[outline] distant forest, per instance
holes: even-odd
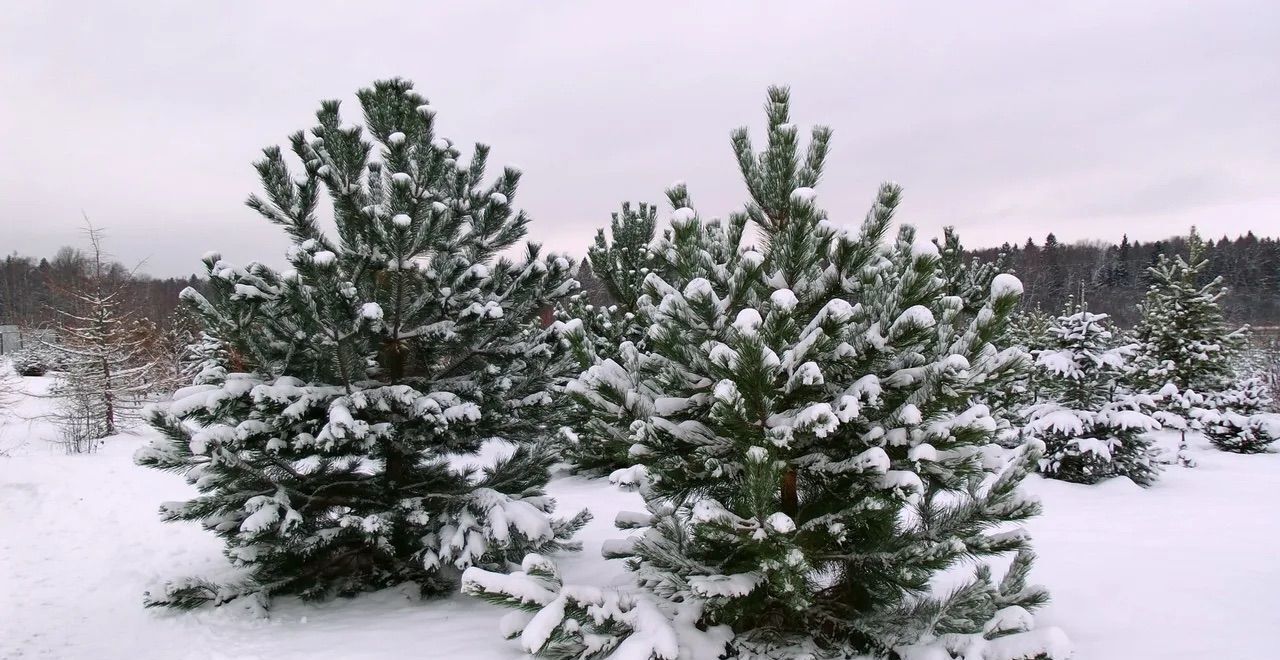
[[[1160,254],[1187,254],[1185,236],[1150,242],[1129,241],[1126,236],[1118,245],[1094,241],[1063,245],[1050,233],[1041,243],[1028,239],[1022,245],[970,250],[970,254],[985,261],[1001,260],[1025,285],[1024,306],[1053,313],[1059,311],[1070,296],[1083,294],[1092,311],[1110,313],[1120,324],[1131,325],[1137,320],[1136,304],[1142,300],[1148,284],[1147,269]],[[1235,238],[1206,239],[1207,277],[1222,276],[1229,290],[1222,303],[1230,320],[1262,328],[1280,326],[1280,239],[1257,237],[1251,232]],[[63,247],[51,258],[36,259],[13,254],[0,261],[0,324],[14,324],[27,328],[41,327],[52,321],[60,290],[84,271],[85,256],[75,248]],[[187,286],[201,287],[199,278],[155,278],[133,273],[119,263],[111,265],[113,276],[131,280],[127,289],[133,311],[163,328],[168,325],[176,309],[178,293]],[[586,267],[579,277],[592,300],[604,300],[607,295]]]
[[[53,257],[39,259],[12,254],[0,260],[0,324],[12,324],[27,329],[46,327],[57,320],[58,314],[55,310],[67,308],[65,297],[85,277],[90,261],[80,249],[63,246]],[[161,329],[167,328],[173,320],[180,291],[188,286],[200,287],[201,281],[193,276],[189,278],[155,278],[134,272],[122,263],[110,263],[105,274],[108,280],[124,282],[124,306],[138,318],[148,319]]]
[[[1119,324],[1132,325],[1138,318],[1136,306],[1143,298],[1149,283],[1147,270],[1161,254],[1187,256],[1188,246],[1184,236],[1144,243],[1124,238],[1119,245],[1093,241],[1062,245],[1051,232],[1040,244],[1028,238],[1023,245],[973,250],[972,254],[985,261],[1003,259],[1006,267],[1024,282],[1024,306],[1055,313],[1062,309],[1069,297],[1083,295],[1091,310],[1110,314]],[[1230,321],[1261,327],[1280,326],[1280,242],[1275,238],[1260,238],[1251,232],[1235,238],[1206,239],[1206,279],[1221,276],[1229,290],[1221,302]]]

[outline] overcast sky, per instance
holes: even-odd
[[[1112,2],[886,3],[877,8],[844,2],[548,3],[338,3],[10,2],[0,16],[0,251],[43,256],[78,239],[82,210],[108,231],[109,248],[122,261],[148,260],[143,270],[161,276],[197,272],[201,253],[216,248],[233,261],[283,262],[285,238],[241,202],[257,186],[251,163],[264,145],[283,143],[290,132],[309,126],[320,99],[344,98],[348,120],[358,120],[353,91],[379,77],[409,77],[438,110],[439,130],[456,142],[493,144],[491,162],[516,164],[526,173],[516,202],[534,217],[530,238],[578,256],[621,200],[660,201],[668,183],[685,179],[702,215],[727,215],[746,200],[728,143],[729,130],[744,123],[759,132],[766,86],[790,84],[796,123],[832,125],[835,144],[818,197],[836,224],[857,225],[881,180],[901,182],[907,193],[899,218],[933,235],[952,223],[970,246],[1018,242],[1053,231],[1063,240],[1166,237],[1196,223],[1207,234],[1280,233],[1280,1]]]

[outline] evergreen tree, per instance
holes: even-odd
[[[1189,257],[1159,255],[1156,264],[1148,270],[1151,284],[1144,302],[1140,305],[1141,319],[1134,332],[1142,346],[1141,363],[1143,370],[1137,377],[1152,391],[1172,382],[1180,391],[1214,392],[1224,387],[1232,372],[1232,362],[1243,342],[1244,329],[1228,330],[1219,301],[1225,291],[1220,277],[1203,284],[1197,283],[1208,262],[1203,257],[1203,243],[1194,228],[1188,238]]]
[[[1132,282],[1132,276],[1130,268],[1131,253],[1132,251],[1127,233],[1123,235],[1122,240],[1118,247],[1116,255],[1116,263],[1113,275],[1116,286],[1128,287]]]
[[[588,358],[582,361],[583,373],[568,386],[575,405],[571,423],[562,432],[566,437],[565,454],[579,468],[591,471],[609,471],[613,480],[628,489],[640,483],[633,450],[642,451],[632,436],[652,413],[655,390],[636,376],[640,370],[641,355],[648,343],[646,332],[653,319],[644,314],[644,281],[651,273],[677,286],[710,273],[737,252],[745,230],[745,222],[700,222],[691,208],[687,188],[679,182],[665,193],[672,207],[671,228],[656,242],[653,237],[656,208],[641,204],[637,213],[624,203],[622,213],[614,215],[611,231],[614,239],[611,245],[600,231],[588,255],[594,268],[619,302],[616,310],[586,311],[585,319],[569,320],[561,329],[578,355]]]
[[[1089,313],[1081,303],[1071,313],[1060,316],[1050,330],[1051,340],[1046,348],[1036,351],[1036,365],[1043,374],[1039,380],[1039,395],[1048,402],[1032,405],[1028,411],[1028,432],[1044,442],[1046,452],[1040,462],[1040,471],[1050,477],[1082,483],[1094,483],[1113,476],[1126,476],[1141,485],[1150,485],[1158,475],[1158,466],[1153,460],[1150,444],[1142,434],[1159,428],[1160,424],[1148,414],[1151,398],[1126,392],[1122,385],[1127,362],[1136,350],[1136,345],[1116,343],[1106,323],[1107,315]]]
[[[640,340],[644,332],[636,320],[635,312],[643,281],[653,265],[653,256],[649,251],[649,244],[653,241],[657,208],[644,203],[635,208],[624,202],[620,211],[613,214],[610,230],[612,242],[600,228],[592,246],[588,248],[588,263],[592,274],[603,286],[611,301],[606,305],[593,304],[583,293],[572,295],[557,313],[558,320],[582,325],[580,333],[570,333],[583,339],[572,344],[584,369],[600,359],[614,356],[623,342]]]
[[[1000,251],[994,260],[986,261],[969,255],[964,248],[954,227],[944,227],[943,241],[933,240],[939,251],[939,270],[943,280],[943,295],[956,297],[962,302],[962,312],[957,322],[969,322],[987,306],[993,281],[1001,274],[1009,271],[1009,253],[1005,250]],[[994,419],[1001,425],[997,432],[1001,445],[1012,446],[1020,441],[1020,425],[1017,421],[1023,408],[1027,403],[1031,370],[1019,371],[1018,376],[1006,378],[1001,385],[987,389],[974,401],[987,405]],[[992,343],[1002,346],[1016,346],[1013,320],[1022,315],[1015,313],[1010,322],[997,329],[998,335],[992,337]]]
[[[731,140],[752,201],[725,225],[701,221],[686,201],[669,241],[659,241],[654,252],[689,256],[686,281],[669,282],[656,272],[647,278],[640,313],[650,323],[644,346],[604,377],[640,384],[652,398],[652,414],[632,428],[633,454],[648,473],[642,491],[650,511],[619,516],[619,526],[648,528],[644,533],[605,548],[608,555],[624,557],[645,591],[625,608],[608,592],[562,587],[537,560],[524,575],[500,579],[476,569],[463,578],[466,591],[535,612],[508,622],[529,651],[560,658],[600,658],[628,644],[637,657],[674,658],[674,636],[712,640],[708,658],[724,653],[725,630],[734,632],[732,654],[773,657],[845,657],[852,652],[905,653],[916,643],[977,649],[988,638],[1022,632],[1029,647],[1048,639],[1026,631],[1032,609],[1046,600],[1044,591],[1024,584],[1031,561],[1028,537],[1009,528],[1037,513],[1038,505],[1019,496],[1015,486],[1040,457],[1033,444],[1008,453],[994,444],[998,422],[978,400],[1027,365],[1024,352],[994,345],[1017,305],[1022,286],[1011,275],[995,275],[980,310],[969,316],[960,296],[948,296],[939,251],[905,226],[889,246],[883,243],[901,195],[898,186],[885,184],[857,236],[829,225],[814,198],[832,134],[818,127],[802,153],[785,88],[769,90],[767,148],[757,155],[744,128]],[[1016,553],[1013,569],[998,583],[983,565],[961,588],[941,597],[930,592],[931,578],[970,559]],[[736,241],[749,220],[760,229],[761,248],[741,250]]]
[[[624,347],[643,340],[643,329],[636,312],[643,281],[655,262],[649,247],[654,238],[657,208],[644,203],[635,208],[625,202],[619,212],[613,214],[610,230],[612,242],[600,228],[593,245],[588,248],[588,262],[594,276],[599,279],[612,302],[607,305],[595,305],[581,293],[574,296],[557,313],[557,327],[577,358],[579,369],[583,371],[602,363],[614,364],[623,357]],[[604,382],[598,390],[585,389],[577,382],[569,393],[572,400],[566,425],[560,430],[562,453],[575,468],[586,471],[612,471],[630,464],[627,454],[632,443],[626,438],[630,422],[648,413],[642,402],[627,388],[617,389]],[[600,406],[588,404],[584,398],[597,398],[611,402],[608,415],[600,415]]]
[[[569,547],[568,537],[588,518],[551,519],[554,503],[542,490],[552,456],[543,440],[558,426],[556,396],[573,361],[552,332],[541,327],[537,314],[573,290],[570,262],[528,245],[519,262],[495,257],[522,238],[530,218],[512,206],[521,173],[508,167],[491,183],[484,183],[488,147],[478,144],[468,164],[451,142],[435,134],[434,108],[405,81],[393,78],[358,92],[367,128],[342,124],[337,100],[322,102],[316,127],[289,138],[305,172],[295,179],[279,147],[269,147],[256,165],[266,196],[250,195],[247,204],[290,236],[289,270],[280,273],[258,262],[236,268],[212,252],[203,259],[209,275],[208,293],[184,290],[182,298],[203,319],[202,364],[196,385],[178,392],[168,410],[157,410],[149,420],[164,436],[135,456],[141,465],[183,473],[202,493],[190,501],[164,504],[163,519],[196,521],[225,540],[227,557],[244,571],[241,579],[218,585],[200,578],[175,582],[148,596],[148,604],[188,607],[250,595],[263,605],[276,593],[321,598],[412,582],[426,595],[455,590],[461,570],[474,565],[501,571],[528,552]],[[504,438],[515,448],[488,466],[477,453],[488,438]],[[321,231],[320,192],[328,192],[336,235]]]
[[[1025,427],[1027,409],[1039,400],[1041,388],[1045,379],[1042,370],[1033,368],[1027,370],[1023,376],[992,396],[999,397],[1003,400],[1003,409],[1016,430],[1016,435],[1002,439],[1002,444],[1013,446],[1020,444],[1027,439]],[[1056,318],[1036,308],[1019,310],[1013,315],[1008,324],[1006,340],[1009,346],[1018,347],[1032,355],[1050,345],[1051,331]]]
[[[1275,415],[1266,412],[1273,402],[1271,394],[1264,380],[1258,376],[1244,377],[1227,389],[1217,393],[1212,402],[1212,411],[1205,414],[1201,420],[1205,428],[1205,434],[1216,447],[1236,453],[1259,453],[1267,451],[1271,444],[1280,438],[1280,422]]]
[[[958,297],[963,301],[965,313],[972,315],[977,313],[987,304],[992,281],[1002,272],[1008,272],[1008,252],[1002,250],[993,261],[985,261],[967,254],[954,227],[944,227],[943,241],[933,240],[939,251],[939,266],[944,282],[944,294]]]

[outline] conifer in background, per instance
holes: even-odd
[[[652,413],[655,390],[640,377],[653,316],[644,284],[650,273],[678,286],[700,277],[724,277],[716,266],[736,258],[745,230],[745,220],[700,222],[692,210],[685,184],[677,183],[665,193],[673,210],[670,229],[654,240],[656,208],[642,203],[635,212],[625,203],[611,224],[612,244],[601,230],[589,252],[590,264],[618,303],[613,309],[591,311],[559,327],[582,360],[583,373],[568,386],[574,402],[573,421],[566,429],[566,454],[580,469],[610,472],[611,480],[625,487],[638,486],[644,469],[633,452],[643,450],[634,436]]]
[[[464,591],[522,609],[503,625],[528,651],[555,658],[675,658],[682,648],[696,657],[847,657],[852,654],[972,653],[981,648],[985,658],[1063,657],[1065,643],[1058,631],[1033,631],[1030,611],[1047,599],[1044,590],[1025,584],[1032,558],[1028,538],[1017,524],[1039,512],[1037,504],[1018,495],[1017,485],[1040,457],[1034,442],[1009,452],[995,444],[999,422],[981,401],[998,384],[1027,367],[1025,352],[995,344],[1018,303],[1022,285],[1010,275],[995,275],[976,312],[966,313],[963,297],[948,294],[939,251],[906,226],[890,244],[884,242],[901,195],[898,186],[884,185],[858,234],[846,233],[830,225],[815,200],[831,133],[818,127],[805,151],[790,120],[787,89],[769,91],[767,147],[757,154],[744,128],[733,133],[733,148],[752,200],[726,223],[702,221],[680,188],[669,239],[654,244],[684,279],[669,281],[656,269],[647,279],[639,310],[650,327],[634,358],[579,378],[639,384],[652,401],[652,414],[631,428],[632,455],[647,472],[641,489],[649,511],[619,515],[618,525],[645,531],[606,548],[607,555],[626,558],[641,591],[604,590],[565,586],[542,558],[529,558],[524,571],[507,577],[472,568],[464,578]],[[1012,567],[1000,582],[968,561],[1004,554],[1015,555]],[[954,592],[934,594],[930,580],[944,570],[973,570]],[[748,220],[759,229],[759,250],[738,247]]]
[[[1137,349],[1137,345],[1117,343],[1107,322],[1107,315],[1088,312],[1084,304],[1077,304],[1067,313],[1058,317],[1049,332],[1052,339],[1045,348],[1035,351],[1037,368],[1041,371],[1039,390],[1044,402],[1028,407],[1027,431],[1045,444],[1045,452],[1039,467],[1046,476],[1081,483],[1094,483],[1115,476],[1126,476],[1141,485],[1149,485],[1157,478],[1159,469],[1144,433],[1161,427],[1151,414],[1154,404],[1150,396],[1130,392],[1122,381],[1129,372],[1127,365]]]
[[[544,441],[560,424],[555,400],[573,361],[552,332],[541,327],[537,314],[574,290],[570,262],[528,245],[518,261],[497,257],[522,238],[530,218],[513,206],[521,173],[508,167],[486,184],[487,146],[477,145],[469,161],[435,130],[435,109],[405,81],[393,78],[358,92],[366,126],[343,125],[337,100],[322,102],[315,127],[289,138],[303,171],[295,173],[278,147],[268,147],[256,165],[265,195],[250,195],[247,204],[290,236],[289,269],[281,273],[259,262],[237,268],[213,252],[203,259],[210,279],[207,296],[188,288],[182,298],[203,320],[198,383],[177,393],[171,406],[149,418],[164,437],[135,456],[141,465],[182,473],[201,491],[196,499],[162,505],[163,519],[196,521],[225,540],[227,557],[242,570],[239,579],[217,583],[199,578],[177,581],[148,595],[148,604],[190,607],[248,596],[264,606],[277,593],[316,599],[406,583],[417,583],[425,595],[454,591],[461,570],[476,565],[500,571],[529,552],[563,549],[586,518],[552,519],[553,501],[542,491],[552,458]],[[321,229],[322,193],[332,207],[333,235]],[[481,456],[482,443],[497,436],[505,441]]]
[[[1151,282],[1145,301],[1140,306],[1141,318],[1135,329],[1135,336],[1141,345],[1140,362],[1142,369],[1137,376],[1150,392],[1171,383],[1181,392],[1190,390],[1204,394],[1218,391],[1226,386],[1232,374],[1233,360],[1243,345],[1245,329],[1228,329],[1219,301],[1226,291],[1219,276],[1201,285],[1203,273],[1208,263],[1204,256],[1204,243],[1193,227],[1188,239],[1189,257],[1161,255],[1148,272]]]
[[[1148,270],[1153,282],[1141,307],[1142,317],[1134,333],[1142,345],[1135,380],[1150,390],[1160,390],[1167,425],[1180,427],[1183,431],[1181,456],[1185,455],[1187,430],[1204,431],[1218,448],[1245,453],[1261,451],[1280,434],[1280,428],[1253,402],[1265,400],[1267,393],[1237,371],[1249,328],[1229,329],[1219,302],[1226,292],[1220,276],[1200,285],[1207,264],[1204,243],[1193,227],[1188,239],[1189,258],[1160,256],[1159,262]]]
[[[1057,318],[1037,308],[1019,310],[1014,314],[1009,324],[1007,340],[1011,346],[1018,346],[1034,356],[1036,351],[1046,348],[1052,340],[1051,330]],[[1013,386],[1008,393],[1008,408],[1011,412],[1011,418],[1024,425],[1026,408],[1038,402],[1044,379],[1043,370],[1036,368],[1027,370],[1025,378]]]
[[[1217,448],[1236,453],[1264,453],[1280,436],[1280,415],[1268,412],[1273,400],[1270,390],[1263,378],[1256,376],[1242,376],[1238,382],[1215,395],[1212,401],[1212,411],[1203,415],[1201,419],[1207,437]]]
[[[933,239],[939,253],[939,270],[943,280],[943,295],[958,298],[962,305],[962,312],[955,322],[969,323],[987,306],[992,285],[996,277],[1003,273],[1007,274],[1007,253],[1003,251],[997,255],[994,261],[986,261],[969,255],[963,246],[955,227],[944,227],[943,240]],[[1030,401],[1034,369],[1006,371],[998,382],[992,382],[975,401],[987,405],[998,424],[997,435],[1001,445],[1014,446],[1021,442],[1022,411]],[[1016,321],[1022,314],[1015,312],[1010,321],[995,330],[998,334],[992,336],[990,343],[1004,347],[1027,347],[1017,342]]]
[[[614,355],[622,342],[642,340],[643,331],[636,319],[638,299],[643,292],[643,281],[652,268],[657,265],[649,248],[654,239],[657,208],[643,203],[633,208],[629,203],[624,203],[619,211],[613,214],[608,237],[601,228],[588,250],[587,263],[608,294],[611,304],[592,308],[570,308],[565,316],[570,319],[581,319],[586,325],[586,335],[592,341],[593,355],[581,356],[588,361]],[[580,294],[571,298],[576,302],[582,298]]]
[[[601,364],[615,365],[631,356],[635,343],[642,343],[645,328],[638,314],[638,303],[645,277],[656,264],[650,245],[654,238],[657,208],[641,202],[636,208],[625,202],[620,211],[613,214],[610,230],[612,241],[601,228],[589,249],[587,263],[610,299],[610,304],[593,304],[584,293],[575,294],[557,311],[557,328],[577,359],[579,371],[584,371]],[[630,425],[649,414],[647,403],[629,383],[622,387],[598,381],[586,386],[579,383],[570,388],[571,404],[565,426],[560,430],[561,445],[566,459],[577,469],[589,472],[609,472],[632,465],[628,453],[632,443],[628,438]]]

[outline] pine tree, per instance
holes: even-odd
[[[643,341],[643,328],[636,312],[644,278],[655,264],[649,246],[654,237],[657,208],[644,203],[635,208],[624,202],[620,211],[613,214],[610,230],[612,242],[602,229],[598,231],[594,244],[588,248],[588,262],[595,277],[600,280],[612,302],[607,305],[592,304],[583,293],[575,295],[557,313],[558,321],[556,327],[577,357],[579,369],[585,371],[601,363],[616,364],[633,343]],[[562,453],[575,468],[586,472],[611,471],[631,465],[627,454],[632,443],[626,439],[629,427],[636,418],[647,414],[647,410],[627,385],[619,388],[603,382],[597,392],[576,383],[569,391],[572,401],[566,424],[560,431]],[[601,406],[590,404],[583,399],[593,397],[612,402],[608,415],[600,415]]]
[[[1122,287],[1128,287],[1132,282],[1132,275],[1130,269],[1130,264],[1132,248],[1126,233],[1122,236],[1122,240],[1117,249],[1115,269],[1114,268],[1113,277],[1116,285]]]
[[[601,230],[589,252],[590,262],[619,304],[614,310],[577,310],[584,314],[559,327],[582,360],[583,373],[568,386],[575,405],[571,422],[562,432],[567,438],[565,454],[579,469],[610,472],[612,481],[628,488],[638,485],[643,468],[637,468],[633,450],[642,451],[633,436],[653,412],[654,389],[634,376],[641,371],[641,356],[647,345],[651,316],[645,313],[645,279],[651,274],[680,286],[709,272],[736,252],[745,231],[745,223],[700,222],[691,209],[686,185],[677,183],[665,193],[673,210],[670,230],[654,242],[656,208],[641,203],[638,213],[625,203],[620,214],[614,214],[611,230],[613,242],[609,244]]]
[[[725,224],[701,221],[687,201],[676,212],[670,241],[658,241],[654,253],[688,255],[687,282],[669,282],[655,272],[648,277],[640,314],[650,323],[645,346],[613,373],[652,394],[653,414],[632,428],[633,454],[648,473],[642,491],[650,511],[619,516],[619,525],[647,530],[605,550],[625,559],[659,613],[630,613],[584,622],[583,611],[618,611],[608,593],[559,586],[543,569],[504,581],[474,569],[463,580],[467,592],[537,612],[508,622],[528,650],[559,658],[600,658],[628,643],[644,652],[633,657],[672,658],[671,637],[713,639],[705,658],[724,653],[723,631],[733,630],[732,653],[773,657],[903,651],[915,643],[979,646],[987,638],[1025,631],[1046,593],[1024,583],[1031,560],[1028,536],[1010,528],[1038,512],[1038,505],[1019,496],[1015,487],[1040,457],[1033,444],[1008,453],[994,444],[998,422],[979,401],[990,385],[1026,367],[1025,353],[993,345],[1017,305],[1022,285],[1010,275],[995,276],[981,308],[970,319],[959,296],[947,296],[939,251],[905,226],[889,246],[883,243],[900,198],[898,186],[885,184],[858,235],[832,227],[814,200],[832,133],[819,127],[802,153],[785,88],[769,90],[767,148],[757,155],[744,128],[731,140],[752,201]],[[940,597],[930,592],[930,578],[969,559],[1015,553],[1014,568],[997,584],[984,565],[958,590]],[[760,229],[760,249],[742,250],[736,241],[749,220]]]
[[[1139,376],[1148,389],[1154,390],[1172,382],[1180,391],[1215,392],[1225,385],[1232,372],[1232,361],[1242,345],[1245,330],[1228,330],[1219,301],[1225,292],[1220,276],[1202,285],[1197,282],[1208,263],[1203,256],[1203,242],[1193,227],[1188,239],[1189,257],[1158,254],[1156,264],[1147,270],[1151,281],[1145,301],[1139,307],[1141,318],[1134,332],[1142,345],[1141,362],[1144,370]]]
[[[1275,415],[1266,413],[1273,401],[1269,388],[1261,376],[1244,377],[1227,389],[1217,393],[1212,402],[1212,410],[1204,414],[1201,419],[1206,435],[1215,446],[1226,451],[1238,453],[1259,453],[1267,451],[1271,444],[1280,438],[1280,424]]]
[[[1033,368],[1025,371],[1022,376],[994,395],[1002,398],[1005,413],[1016,430],[1015,435],[1002,439],[1002,445],[1015,446],[1028,439],[1025,427],[1027,409],[1039,400],[1044,378],[1042,370]],[[1005,340],[1009,346],[1018,347],[1030,355],[1048,346],[1051,340],[1050,331],[1056,318],[1036,308],[1017,310],[1009,321]]]
[[[939,251],[939,268],[942,279],[944,295],[957,297],[962,303],[962,311],[956,322],[970,323],[986,306],[989,300],[992,283],[1002,273],[1009,273],[1009,250],[1001,248],[992,262],[968,255],[954,227],[944,227],[943,241],[933,240]],[[1000,382],[994,382],[974,401],[987,405],[993,418],[1001,425],[997,432],[1001,445],[1014,446],[1020,442],[1020,414],[1028,402],[1032,370],[1008,371]],[[1010,322],[996,329],[998,334],[992,336],[992,343],[1001,346],[1019,346],[1015,320],[1022,315],[1015,312]]]
[[[1229,330],[1219,301],[1226,293],[1221,276],[1199,285],[1208,262],[1204,257],[1204,242],[1193,227],[1187,239],[1188,258],[1159,254],[1155,265],[1148,269],[1151,284],[1144,303],[1140,305],[1141,318],[1134,332],[1141,347],[1134,380],[1148,391],[1159,391],[1162,402],[1162,422],[1180,428],[1183,435],[1179,452],[1179,461],[1189,465],[1186,434],[1188,430],[1207,431],[1206,424],[1229,417],[1218,405],[1220,392],[1231,389],[1235,363],[1244,344],[1247,328]],[[1234,444],[1225,438],[1228,429],[1219,423],[1214,432],[1218,437],[1214,443],[1225,448]],[[1241,446],[1255,445],[1247,425],[1238,428]]]
[[[541,327],[537,313],[572,291],[571,263],[529,244],[519,262],[496,257],[522,238],[530,218],[512,206],[521,173],[508,167],[492,183],[484,184],[488,147],[478,144],[468,164],[450,141],[435,134],[434,108],[405,81],[393,78],[358,92],[367,128],[342,124],[337,100],[322,102],[316,127],[289,138],[305,172],[295,179],[279,147],[268,147],[256,165],[266,196],[250,195],[247,204],[290,236],[289,270],[280,273],[258,262],[237,268],[212,252],[203,259],[209,275],[207,295],[188,288],[181,297],[203,319],[202,368],[196,385],[176,393],[173,405],[149,418],[164,437],[135,456],[141,465],[182,473],[202,492],[197,499],[162,506],[164,520],[195,520],[225,540],[227,557],[243,571],[242,579],[220,584],[197,578],[174,582],[148,597],[148,604],[188,607],[250,595],[263,606],[276,593],[321,598],[412,582],[427,596],[455,589],[461,570],[474,565],[500,571],[527,553],[570,547],[569,536],[588,519],[585,512],[566,521],[550,518],[555,503],[542,492],[553,457],[543,440],[558,426],[556,398],[573,361],[552,332]],[[487,438],[503,437],[513,448],[488,466],[478,453]],[[329,192],[335,237],[321,230],[319,202],[322,190]]]
[[[945,283],[944,290],[945,295],[956,296],[963,300],[965,313],[976,314],[985,306],[988,301],[991,284],[997,275],[1008,271],[1008,253],[1003,250],[997,254],[994,261],[985,261],[977,257],[969,258],[954,227],[944,227],[943,241],[933,240],[939,251],[939,266]]]
[[[1058,317],[1050,330],[1051,340],[1046,348],[1036,351],[1036,363],[1041,373],[1040,396],[1047,401],[1028,408],[1028,432],[1045,443],[1045,453],[1040,462],[1040,471],[1050,477],[1082,483],[1094,483],[1115,476],[1126,476],[1141,485],[1150,485],[1158,475],[1158,465],[1154,462],[1150,442],[1143,437],[1143,433],[1160,428],[1160,424],[1148,414],[1152,405],[1150,397],[1124,391],[1122,380],[1128,372],[1126,364],[1137,349],[1137,345],[1116,343],[1107,322],[1107,315],[1089,313],[1083,304],[1074,304],[1071,312]]]
[[[198,321],[186,310],[180,309],[167,320],[165,327],[159,328],[150,323],[146,333],[147,351],[153,367],[148,374],[148,382],[152,390],[167,395],[179,388],[190,384],[199,370],[201,356],[194,348],[197,343]]]
[[[558,320],[582,324],[581,333],[569,333],[573,336],[580,335],[583,341],[573,343],[575,352],[584,368],[603,358],[613,357],[623,342],[641,340],[643,333],[634,315],[644,279],[654,264],[648,245],[653,241],[657,208],[641,202],[636,208],[624,202],[620,211],[613,214],[610,230],[611,240],[602,228],[598,231],[593,245],[588,248],[588,261],[592,275],[600,281],[611,301],[606,305],[594,304],[582,293],[572,295],[557,313]]]
[[[145,339],[139,331],[139,322],[124,304],[126,293],[123,280],[112,275],[104,250],[102,231],[86,220],[86,234],[90,250],[84,265],[85,271],[63,283],[60,292],[63,304],[55,310],[59,319],[51,346],[64,371],[51,391],[59,399],[53,416],[69,452],[78,453],[91,451],[99,445],[99,441],[122,430],[137,412],[148,387],[145,376],[151,367],[144,350]]]

